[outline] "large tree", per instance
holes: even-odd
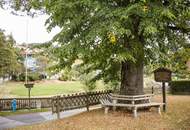
[[[15,3],[10,1],[7,3],[16,9],[21,10],[19,9],[30,11],[32,8],[37,9],[45,9],[45,12],[50,16],[47,21],[48,29],[50,30],[58,25],[61,29],[61,32],[54,37],[53,42],[58,43],[55,50],[55,54],[57,55],[60,67],[71,66],[76,59],[81,59],[84,65],[88,65],[86,72],[89,72],[93,70],[99,70],[96,78],[102,78],[106,81],[120,80],[121,82],[120,93],[134,95],[139,94],[143,94],[143,69],[145,64],[156,58],[162,58],[157,54],[161,52],[165,53],[166,48],[171,48],[180,39],[187,40],[188,38],[190,27],[190,4],[189,0],[48,0],[40,1],[15,0]],[[180,49],[182,43],[177,43]]]

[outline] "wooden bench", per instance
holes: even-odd
[[[105,114],[107,114],[110,107],[113,107],[113,110],[116,110],[116,107],[124,107],[132,109],[134,117],[137,117],[137,110],[140,108],[151,107],[149,108],[153,107],[157,108],[159,114],[161,114],[161,109],[160,109],[163,104],[163,103],[150,102],[150,97],[152,97],[152,95],[144,95],[136,96],[132,96],[118,95],[120,96],[111,95],[108,99],[104,99],[100,100],[102,107],[106,108],[105,109]],[[131,102],[129,103],[118,103],[118,100],[129,101]],[[140,104],[136,104],[136,101],[146,101],[141,103]]]

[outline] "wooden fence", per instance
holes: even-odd
[[[80,93],[59,96],[40,98],[31,98],[30,101],[30,107],[31,109],[40,108],[51,108],[52,106],[52,112],[55,113],[66,110],[70,110],[73,109],[86,107],[88,110],[89,106],[99,104],[99,100],[102,98],[106,98],[111,91],[94,91],[96,92]],[[3,98],[5,99],[0,99],[0,111],[7,110],[11,110],[11,103],[13,99],[16,99],[17,103],[17,110],[22,109],[28,109],[29,107],[29,99],[27,98]],[[144,89],[145,93],[153,93],[157,94],[161,93],[161,88],[146,88]]]
[[[59,119],[59,113],[62,111],[74,109],[87,107],[86,108],[88,109],[86,110],[89,110],[89,106],[96,105],[100,103],[99,100],[103,98],[107,98],[108,96],[111,92],[112,91],[94,91],[96,92],[79,93],[74,94],[70,95],[68,95],[56,96],[52,98],[52,111],[53,113],[57,113]]]
[[[11,104],[11,102],[14,100],[12,99],[16,99],[17,105],[17,110],[22,109],[28,109],[29,107],[29,99],[27,98],[8,98],[4,99],[0,99],[0,111],[6,110],[10,110],[12,109]],[[30,98],[30,107],[31,109],[38,108],[51,108],[52,104],[52,99],[51,97],[47,97],[45,98]]]

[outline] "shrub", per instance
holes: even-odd
[[[18,80],[21,81],[25,81],[25,73],[21,73],[19,76]]]
[[[15,74],[13,74],[11,80],[14,81],[19,81],[19,76]]]
[[[40,74],[38,73],[32,73],[28,75],[28,79],[29,81],[33,81],[40,80]]]
[[[190,94],[190,80],[184,80],[180,81],[172,81],[169,83],[170,87],[170,90],[172,94]]]
[[[80,76],[80,80],[83,85],[84,85],[83,89],[87,92],[90,92],[96,89],[96,82],[93,80],[95,76],[95,73],[91,72],[92,73],[85,74],[83,74]]]
[[[40,74],[39,77],[40,80],[46,79],[48,77],[44,74]]]
[[[36,73],[28,73],[28,81],[32,81],[41,80],[41,79],[40,75],[42,74]],[[25,73],[22,73],[20,74],[18,79],[20,80],[18,81],[25,81]]]
[[[60,76],[59,79],[61,81],[65,81],[69,80],[69,77],[66,75],[62,74],[61,78]]]
[[[59,80],[62,81],[74,81],[79,80],[78,77],[79,79],[79,75],[77,71],[73,69],[64,68],[66,69],[62,70],[62,74],[60,78],[59,76]]]

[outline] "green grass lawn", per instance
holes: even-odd
[[[72,81],[67,82],[55,81],[42,81],[44,82],[35,83],[35,84],[31,91],[31,95],[34,96],[48,96],[60,94],[67,94],[79,92],[84,92],[84,85],[79,82],[80,81],[76,81],[70,82]],[[0,95],[6,94],[6,97],[10,95],[10,97],[15,97],[13,96],[19,97],[23,97],[28,96],[28,88],[27,90],[24,86],[24,83],[18,82],[7,82],[9,83],[5,83],[3,87],[1,87]],[[104,85],[98,81],[96,90],[102,90],[104,89]]]

